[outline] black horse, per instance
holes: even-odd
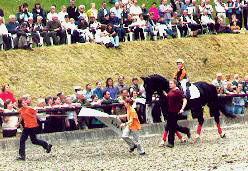
[[[222,103],[220,103],[220,99],[218,97],[216,88],[214,85],[206,83],[207,82],[197,82],[193,84],[199,89],[200,93],[200,97],[195,99],[188,99],[187,105],[185,109],[186,110],[191,110],[192,116],[193,118],[197,118],[198,120],[197,136],[199,137],[200,135],[202,126],[204,122],[203,113],[203,108],[206,104],[209,108],[210,113],[214,118],[218,128],[218,132],[222,138],[226,135],[222,135],[222,130],[220,126],[220,110],[225,116],[233,118],[236,116],[234,115],[226,112],[224,107]],[[152,97],[155,92],[160,96],[159,100],[159,104],[161,108],[162,112],[165,117],[167,116],[166,101],[166,97],[163,92],[164,91],[168,93],[169,89],[169,81],[163,77],[159,75],[155,74],[156,75],[151,75],[147,77],[141,77],[141,78],[144,82],[144,86],[146,93],[146,101],[148,104],[152,102]]]

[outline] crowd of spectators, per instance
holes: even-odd
[[[143,85],[140,83],[138,78],[133,78],[131,85],[126,84],[125,78],[123,76],[119,76],[117,81],[115,84],[112,78],[107,78],[105,84],[101,81],[94,82],[94,89],[92,83],[85,84],[85,87],[78,86],[74,86],[74,92],[70,95],[65,95],[62,91],[55,96],[51,96],[37,99],[35,104],[32,103],[32,97],[27,94],[22,96],[21,98],[27,101],[28,105],[33,106],[36,110],[46,109],[46,111],[38,114],[40,125],[39,131],[45,133],[54,132],[69,131],[79,129],[83,129],[104,127],[103,123],[93,117],[78,117],[78,113],[80,112],[80,107],[93,107],[97,110],[100,110],[111,115],[125,114],[126,112],[124,107],[119,105],[117,106],[112,106],[109,104],[122,104],[126,98],[131,98],[134,102],[133,106],[136,110],[141,123],[146,123],[145,98],[145,91]],[[230,96],[230,101],[225,102],[226,109],[230,112],[236,114],[245,114],[245,107],[248,103],[247,97],[237,97],[236,95],[248,94],[248,76],[242,78],[236,73],[232,79],[232,75],[228,74],[223,78],[221,73],[218,73],[215,80],[211,83],[216,86],[219,95],[234,94],[235,98]],[[3,84],[1,88],[0,99],[0,110],[6,113],[13,112],[17,112],[18,107],[17,102],[8,84]],[[1,116],[2,122],[3,136],[9,135],[15,136],[17,131],[16,125],[18,120],[18,116]],[[69,107],[76,110],[63,110]],[[56,110],[61,108],[62,110]]]
[[[76,6],[76,0],[70,0],[70,4],[67,8],[64,4],[59,10],[55,4],[50,6],[50,10],[43,9],[41,3],[35,3],[33,9],[26,3],[20,5],[16,15],[10,15],[7,22],[4,21],[4,9],[0,9],[0,44],[7,50],[11,48],[20,48],[32,50],[32,45],[39,46],[45,45],[49,46],[53,44],[55,45],[69,43],[80,43],[89,42],[103,44],[107,47],[113,47],[118,48],[121,42],[129,40],[145,40],[148,34],[152,41],[158,36],[163,39],[169,37],[183,37],[189,35],[195,35],[206,32],[215,33],[224,33],[239,32],[242,27],[242,16],[244,19],[244,27],[247,28],[247,13],[248,7],[246,1],[235,0],[229,0],[225,3],[220,0],[214,0],[214,6],[210,5],[210,0],[201,0],[199,5],[196,0],[161,0],[160,5],[153,1],[149,9],[144,2],[140,7],[137,0],[110,0],[115,5],[111,8],[107,8],[107,3],[103,1],[101,9],[96,9],[96,3],[91,3],[91,9],[85,9],[85,5]],[[227,24],[227,17],[230,24]]]
[[[38,98],[36,105],[32,104],[32,97],[29,95],[25,95],[20,98],[27,100],[29,105],[35,106],[35,109],[52,109],[75,108],[75,110],[71,111],[55,110],[43,113],[39,113],[38,115],[40,123],[40,131],[45,132],[52,132],[69,131],[79,129],[84,129],[100,127],[104,126],[100,121],[92,117],[88,118],[82,117],[78,117],[78,113],[80,112],[80,107],[86,106],[92,106],[99,110],[112,115],[113,114],[117,115],[126,113],[124,106],[108,106],[111,104],[117,103],[122,104],[127,97],[131,97],[134,102],[133,106],[137,111],[141,123],[145,123],[145,98],[144,100],[145,95],[143,86],[139,84],[139,78],[133,78],[131,86],[127,85],[123,76],[119,76],[118,81],[115,85],[111,77],[106,80],[106,86],[103,86],[101,81],[97,81],[95,84],[96,86],[94,89],[91,83],[87,83],[85,87],[77,86],[74,87],[74,94],[65,96],[63,92],[58,93],[55,97],[50,96],[45,98]],[[0,94],[0,106],[5,113],[10,112],[16,112],[17,107],[17,103],[14,97],[9,88],[9,84],[4,84],[2,87],[2,91]],[[9,131],[17,132],[16,124],[19,118],[16,116],[5,116],[1,118],[3,123],[2,122],[3,134],[6,130]],[[105,105],[105,108],[98,107],[101,105]],[[9,133],[5,135],[13,135]]]
[[[234,94],[248,94],[248,75],[243,78],[238,74],[234,74],[233,78],[231,74],[226,74],[224,79],[221,73],[217,73],[216,76],[216,80],[215,78],[212,82],[213,85],[215,85],[219,94],[219,95]],[[239,114],[244,114],[245,112],[245,106],[248,106],[248,98],[244,96],[245,97],[240,96],[242,97],[234,97],[227,100],[230,100],[226,102],[226,107],[228,112],[229,111],[230,113]]]

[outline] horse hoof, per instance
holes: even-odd
[[[224,135],[221,135],[221,138],[226,138],[226,134],[222,134]]]

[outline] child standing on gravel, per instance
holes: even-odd
[[[26,155],[25,154],[25,142],[27,139],[29,135],[31,140],[31,141],[33,144],[42,146],[46,151],[48,153],[50,153],[52,146],[52,145],[42,140],[37,139],[36,134],[37,129],[38,125],[37,118],[36,113],[37,115],[37,111],[32,108],[27,104],[31,102],[29,101],[23,98],[22,98],[18,100],[19,114],[20,112],[19,122],[16,126],[18,127],[23,120],[24,122],[24,128],[20,139],[19,156],[17,159],[18,160],[25,160]]]
[[[134,151],[137,147],[137,150],[140,155],[144,155],[145,153],[143,147],[141,147],[139,139],[139,135],[138,133],[141,128],[141,125],[139,121],[138,116],[134,108],[132,108],[133,102],[134,101],[129,98],[127,98],[124,102],[124,104],[127,110],[127,114],[125,115],[119,115],[120,118],[127,118],[128,122],[124,123],[123,122],[120,126],[125,129],[123,129],[122,139],[129,145],[129,151],[130,153]],[[129,138],[129,134],[133,135],[133,139]]]

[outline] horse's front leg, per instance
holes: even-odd
[[[200,108],[196,110],[192,110],[192,115],[197,116],[198,122],[197,133],[196,131],[197,135],[196,133],[196,139],[199,139],[200,137],[201,132],[204,121],[203,112],[203,108]]]

